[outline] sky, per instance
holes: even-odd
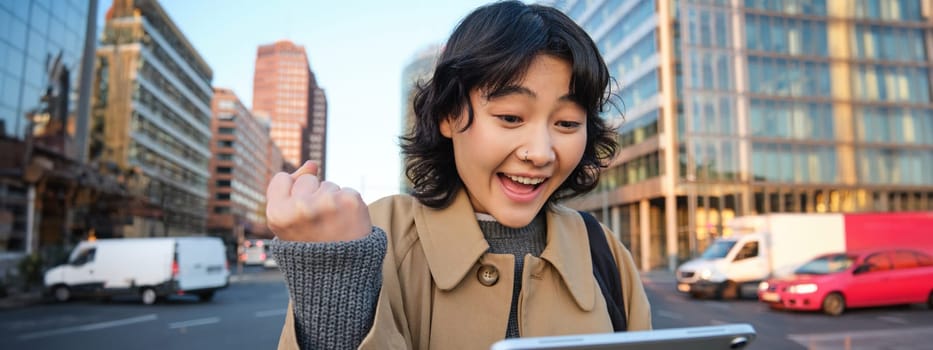
[[[231,88],[248,108],[252,105],[252,82],[257,46],[285,39],[304,46],[319,85],[325,89],[328,101],[327,179],[341,186],[357,189],[367,203],[399,191],[400,157],[398,138],[400,133],[402,71],[418,52],[432,45],[443,43],[458,22],[472,10],[491,0],[352,0],[344,1],[302,0],[161,0],[160,3],[188,40],[213,69],[213,86]],[[98,26],[103,27],[103,15],[110,6],[112,0],[100,0]]]

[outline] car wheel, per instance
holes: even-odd
[[[718,294],[719,298],[725,300],[732,300],[737,298],[739,294],[739,290],[740,286],[732,281],[726,281],[722,286]]]
[[[822,308],[823,312],[829,315],[834,316],[838,316],[842,314],[845,310],[845,301],[842,295],[838,293],[831,293],[825,297],[822,304]]]
[[[931,291],[928,298],[928,308],[933,309],[933,291]]]
[[[214,292],[212,291],[208,292],[199,293],[198,296],[199,300],[203,302],[207,302],[211,300],[214,296]]]
[[[151,305],[155,303],[158,297],[154,289],[150,288],[146,287],[148,288],[144,288],[141,292],[141,295],[142,303],[146,305]]]
[[[62,285],[54,288],[53,295],[54,299],[58,302],[67,302],[71,297],[70,291],[68,287]]]

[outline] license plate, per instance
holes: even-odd
[[[690,287],[689,284],[684,283],[680,283],[677,287],[678,291],[683,292],[688,292],[690,291]]]
[[[777,293],[771,292],[766,292],[761,295],[761,300],[768,302],[778,302],[780,301],[780,297]]]

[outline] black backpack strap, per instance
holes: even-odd
[[[586,224],[590,247],[594,275],[606,301],[608,312],[615,332],[627,331],[627,323],[618,267],[610,249],[603,230],[597,219],[587,212],[579,211]]]

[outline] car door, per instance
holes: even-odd
[[[71,288],[78,291],[95,288],[97,283],[103,282],[95,274],[95,259],[97,247],[88,247],[77,254],[69,263],[64,278],[64,282]]]
[[[844,292],[846,296],[846,301],[849,306],[861,306],[882,305],[891,303],[890,286],[892,266],[888,253],[884,251],[869,254],[863,261],[863,264],[853,272],[851,283]]]
[[[920,302],[926,300],[926,291],[921,290],[922,285],[917,278],[920,271],[918,264],[917,258],[912,251],[904,250],[894,250],[891,255],[893,266],[891,273],[891,294],[895,302],[902,303]]]
[[[765,260],[761,257],[761,253],[759,249],[760,243],[756,240],[752,240],[743,243],[742,247],[738,251],[729,266],[729,277],[738,281],[755,281],[764,279],[766,276],[762,274],[767,272]]]

